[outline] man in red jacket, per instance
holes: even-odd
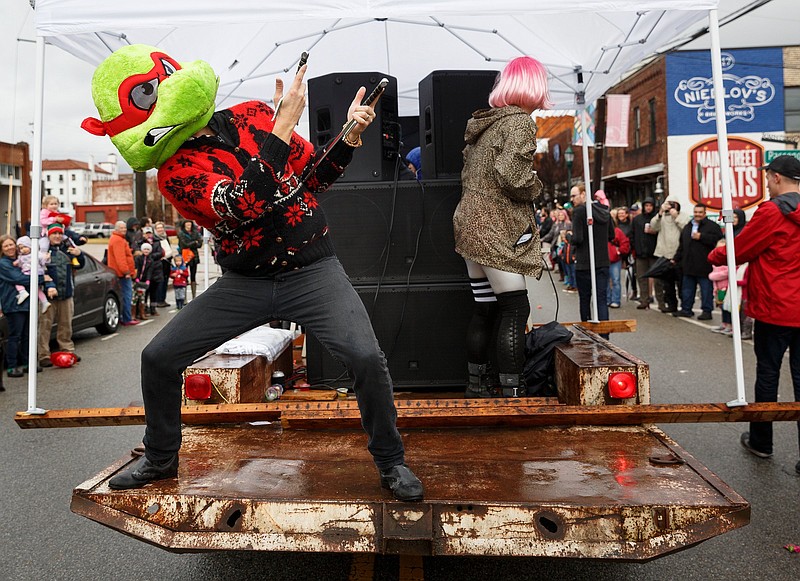
[[[757,361],[755,396],[757,402],[777,402],[781,364],[785,350],[790,349],[790,367],[796,402],[800,400],[800,309],[796,300],[800,293],[800,160],[783,154],[764,167],[771,200],[761,204],[751,219],[737,237],[735,245],[737,264],[749,263],[748,272],[746,314],[755,320],[754,350]],[[742,434],[741,443],[749,452],[761,458],[771,458],[773,450],[772,422],[751,422],[750,431]],[[726,248],[718,247],[709,254],[708,259],[714,266],[726,264]],[[800,474],[800,461],[794,468]],[[800,436],[800,421],[797,429]]]

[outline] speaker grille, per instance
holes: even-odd
[[[452,217],[461,195],[460,181],[441,181],[419,183],[413,180],[394,183],[336,184],[320,197],[320,204],[326,216],[337,254],[353,284],[404,283],[408,280],[418,283],[465,281],[467,277],[464,261],[455,251]]]
[[[387,357],[389,370],[395,385],[405,387],[464,387],[467,379],[465,336],[474,306],[469,283],[454,283],[434,285],[397,285],[381,287],[376,296],[376,286],[355,287],[370,316],[376,336]],[[312,385],[325,384],[336,387],[353,385],[347,375],[340,378],[345,370],[309,332],[307,347],[308,378]]]

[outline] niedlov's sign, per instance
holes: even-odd
[[[764,149],[761,144],[741,137],[729,137],[728,142],[732,204],[734,208],[745,209],[760,203],[765,197],[764,176],[758,169],[763,163]],[[694,204],[701,203],[713,210],[722,210],[722,195],[720,161],[717,138],[710,138],[695,144],[689,151],[689,174],[690,198]]]
[[[722,53],[723,87],[725,102],[725,114],[729,132],[755,132],[784,131],[784,111],[783,58],[782,48],[732,50]],[[666,61],[667,117],[669,135],[711,134],[716,132],[715,97],[712,79],[710,55],[708,51],[682,51],[667,55]]]

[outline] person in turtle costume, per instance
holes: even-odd
[[[174,316],[141,353],[141,382],[146,415],[145,455],[109,481],[111,489],[135,488],[163,478],[179,477],[178,456],[181,443],[181,373],[197,358],[237,335],[276,319],[296,321],[315,336],[351,373],[369,448],[383,485],[399,500],[416,501],[423,499],[423,485],[405,463],[403,442],[397,429],[392,381],[366,311],[337,258],[328,233],[328,224],[316,198],[342,174],[376,112],[362,101],[367,90],[361,87],[349,107],[348,118],[356,124],[350,133],[319,150],[294,131],[305,106],[304,64],[284,92],[283,81],[277,81],[273,103],[281,102],[278,113],[264,101],[249,101],[214,112],[218,79],[209,65],[202,61],[181,64],[156,47],[133,45],[118,49],[97,67],[92,83],[92,95],[100,117],[85,120],[82,127],[97,135],[108,135],[125,160],[138,172],[158,167],[158,187],[181,215],[212,232],[224,275]]]

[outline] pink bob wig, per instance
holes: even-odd
[[[542,110],[551,108],[553,104],[550,98],[547,77],[547,71],[544,65],[532,57],[525,56],[512,59],[500,74],[488,99],[489,105],[494,108],[515,105],[524,109],[537,110]]]

